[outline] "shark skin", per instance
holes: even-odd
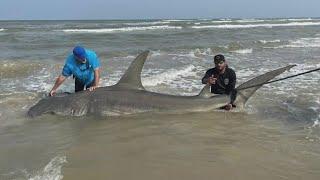
[[[136,57],[118,83],[112,86],[100,87],[93,91],[83,91],[71,94],[59,95],[51,97],[46,97],[42,99],[36,104],[30,108],[27,114],[30,117],[36,117],[45,114],[53,114],[67,116],[82,116],[87,115],[110,116],[115,116],[140,113],[148,112],[163,113],[179,113],[196,112],[213,111],[229,103],[231,97],[228,95],[214,95],[210,93],[210,86],[206,85],[197,96],[181,96],[157,93],[145,90],[141,82],[141,73],[144,63],[148,57],[149,51],[145,51]],[[288,70],[294,66],[292,65],[275,70],[259,76],[244,83],[236,88],[243,89],[238,91],[235,103],[240,107],[244,107],[246,102],[261,86],[244,89],[243,88],[252,86],[254,84],[260,84],[268,81],[287,70]]]

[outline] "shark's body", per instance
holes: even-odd
[[[112,86],[104,87],[99,88],[92,92],[86,91],[61,96],[47,97],[41,100],[28,111],[28,115],[33,117],[48,113],[62,115],[82,116],[87,114],[98,115],[106,115],[108,116],[149,112],[182,113],[188,112],[211,111],[223,106],[230,102],[230,97],[226,95],[211,95],[209,85],[205,86],[198,96],[177,96],[152,92],[145,90],[141,83],[141,71],[149,53],[148,51],[142,53],[135,59],[117,84]],[[246,102],[260,86],[244,89],[246,87],[251,87],[252,85],[264,83],[272,79],[276,76],[291,68],[292,66],[287,66],[264,74],[246,82],[238,87],[238,89],[243,89],[238,91],[235,103],[238,108],[242,108]]]

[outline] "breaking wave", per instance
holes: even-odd
[[[253,23],[260,22],[264,22],[267,20],[253,19],[242,19],[240,20],[236,20],[236,22],[243,23]]]
[[[289,41],[289,44],[273,47],[264,47],[267,48],[277,49],[284,48],[316,48],[320,47],[320,37],[317,37],[313,38],[302,38],[295,40],[293,40]]]
[[[282,41],[278,39],[275,40],[259,40],[259,42],[263,44],[274,43],[279,43]]]
[[[233,21],[231,20],[220,20],[216,21],[212,21],[212,23],[231,23]]]
[[[240,49],[238,50],[232,51],[232,52],[240,54],[251,54],[253,50],[254,49]]]
[[[178,29],[182,29],[182,27],[178,26],[172,26],[164,25],[162,26],[154,26],[136,27],[132,27],[116,28],[112,28],[94,29],[68,29],[62,30],[63,32],[70,33],[105,33],[122,32],[139,31],[156,30],[163,30]]]
[[[281,19],[278,21],[282,21],[280,20],[285,21],[311,21],[315,19],[310,18],[303,18],[299,19],[295,18],[290,19],[292,18],[288,19]]]
[[[168,24],[171,22],[161,21],[154,21],[152,22],[140,22],[126,23],[123,24],[127,25],[131,25],[135,26],[142,25],[151,25],[164,24]]]
[[[185,19],[168,19],[170,20],[165,20],[162,22],[188,22],[193,21],[195,20],[191,20],[189,19],[190,20],[187,19],[183,20]]]
[[[221,25],[216,25],[198,26],[193,26],[190,28],[199,29],[208,29],[212,28],[223,29],[237,29],[254,28],[263,27],[268,28],[279,27],[283,27],[300,26],[319,26],[320,24],[320,22],[291,22],[293,23],[277,24],[254,24],[236,25],[225,24]]]

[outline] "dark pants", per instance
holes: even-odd
[[[84,89],[85,88],[87,89],[91,87],[92,85],[93,87],[94,81],[85,87],[85,86],[85,83],[84,85],[82,81],[77,78],[75,78],[75,92],[83,91]]]

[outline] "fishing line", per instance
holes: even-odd
[[[289,76],[275,80],[271,81],[269,81],[265,83],[258,84],[246,87],[240,88],[238,89],[237,87],[237,90],[241,90],[248,89],[254,87],[261,86],[263,85],[272,83],[280,81],[291,78],[299,76],[313,72],[318,71],[320,70],[320,68],[316,68],[318,69],[314,69],[309,71],[304,72]]]

